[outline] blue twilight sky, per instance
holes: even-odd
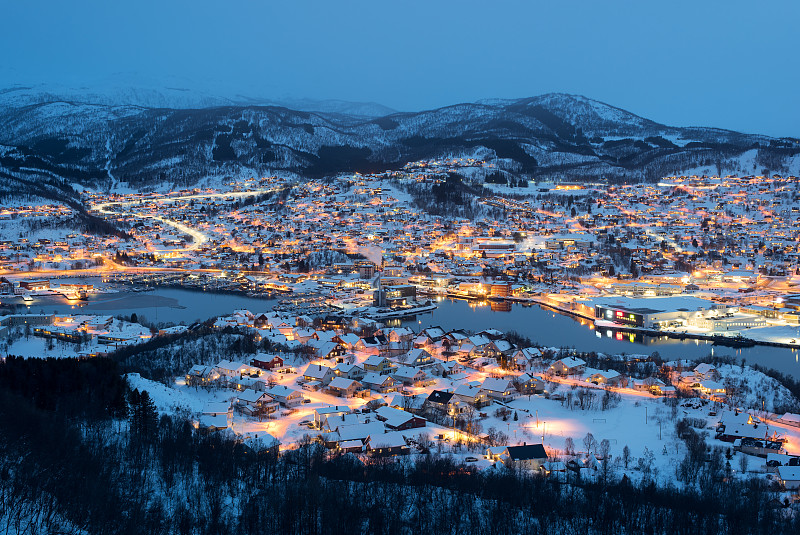
[[[81,86],[117,78],[144,84],[201,88],[211,93],[279,98],[325,98],[378,102],[404,112],[487,98],[517,98],[552,92],[580,93],[666,124],[714,126],[777,136],[800,136],[800,64],[797,40],[800,4],[797,0],[760,2],[728,0],[650,2],[644,1],[477,1],[219,0],[4,1],[0,13],[0,88],[18,84],[45,83]]]

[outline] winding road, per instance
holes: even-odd
[[[92,205],[91,209],[107,216],[122,216],[127,214],[114,210],[113,208],[129,207],[152,202],[157,203],[171,203],[177,201],[218,198],[245,198],[279,191],[279,187],[260,189],[236,192],[220,193],[210,193],[170,197],[139,199],[131,201],[110,201]],[[139,212],[132,212],[136,217],[152,219],[169,226],[192,238],[192,243],[187,247],[178,249],[172,248],[154,249],[159,252],[166,252],[193,251],[197,250],[209,241],[209,237],[205,234],[182,223],[158,215]]]

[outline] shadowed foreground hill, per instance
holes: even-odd
[[[112,360],[30,360],[11,358],[0,364],[0,531],[14,533],[162,534],[337,534],[349,532],[388,534],[434,533],[603,534],[630,533],[676,534],[717,533],[730,534],[761,533],[773,535],[798,532],[798,515],[782,507],[760,477],[742,483],[724,478],[724,467],[718,462],[701,462],[693,477],[670,488],[657,488],[647,476],[639,486],[615,478],[612,469],[594,481],[575,479],[571,483],[501,470],[482,473],[433,452],[410,463],[409,458],[363,461],[351,455],[334,455],[318,445],[305,445],[277,456],[275,449],[245,445],[224,434],[197,434],[190,422],[179,417],[158,417],[145,392],[121,392],[120,371]],[[28,377],[27,389],[19,379]]]

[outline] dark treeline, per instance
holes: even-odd
[[[24,396],[32,408],[39,409],[80,418],[94,419],[112,417],[124,418],[127,414],[127,383],[119,374],[117,365],[109,359],[28,359],[10,356],[0,366],[0,391],[7,395],[15,396]]]
[[[111,356],[120,366],[123,372],[137,372],[153,380],[164,381],[184,373],[196,364],[216,364],[223,359],[241,360],[249,362],[248,357],[260,351],[269,352],[288,351],[287,347],[266,339],[256,342],[252,332],[234,327],[227,327],[221,330],[210,329],[213,319],[183,333],[155,337],[142,344],[119,348]]]
[[[657,488],[647,476],[641,486],[602,477],[593,482],[578,480],[563,482],[505,471],[476,472],[446,456],[428,455],[415,461],[379,459],[366,463],[352,456],[332,456],[320,446],[307,444],[277,456],[274,449],[247,447],[227,435],[197,433],[189,421],[175,416],[155,420],[153,406],[144,393],[130,392],[120,398],[120,373],[111,359],[34,361],[9,358],[0,369],[0,531],[21,533],[176,534],[209,533],[271,534],[275,533],[328,534],[349,532],[397,534],[426,533],[699,533],[798,533],[800,523],[785,516],[773,494],[757,479],[742,483],[709,476],[681,487]],[[129,418],[120,419],[120,409],[130,403]],[[82,408],[78,401],[95,408]]]

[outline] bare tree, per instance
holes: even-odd
[[[749,464],[749,456],[746,454],[742,453],[739,458],[739,466],[742,474],[746,474]]]
[[[607,439],[603,439],[600,443],[598,452],[602,459],[607,459],[610,451],[610,441]]]
[[[626,469],[627,469],[631,460],[631,454],[630,449],[627,445],[623,447],[622,458]]]
[[[597,441],[591,433],[587,433],[583,440],[583,443],[587,451],[587,454],[591,454],[591,452],[597,448]]]

